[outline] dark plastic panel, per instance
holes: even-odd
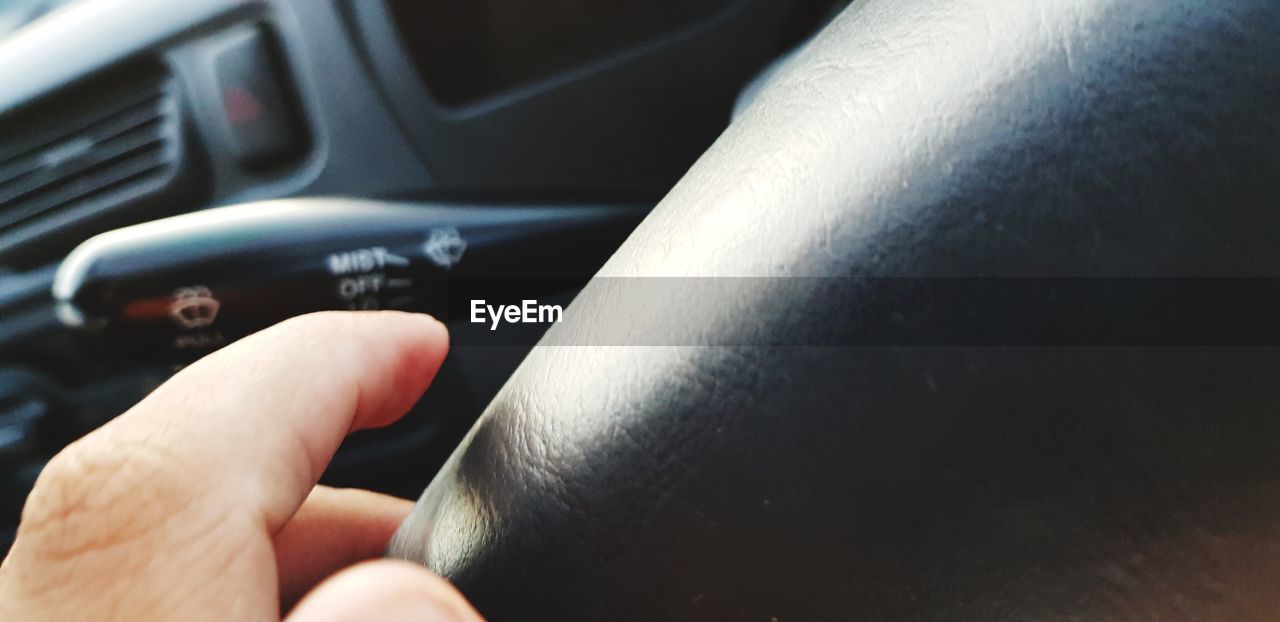
[[[616,198],[628,194],[636,198],[660,198],[726,126],[738,91],[766,63],[790,46],[805,29],[796,25],[811,22],[830,2],[819,0],[744,0],[721,12],[650,41],[612,53],[460,107],[443,105],[428,89],[405,42],[428,34],[402,36],[385,2],[354,2],[346,5],[367,52],[371,68],[406,130],[442,188],[464,192],[487,191],[568,192]]]
[[[505,89],[550,77],[557,73],[646,43],[744,5],[744,0],[541,0],[386,0],[407,49],[433,95],[441,102],[452,106],[494,95]]]

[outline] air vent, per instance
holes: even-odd
[[[9,230],[67,210],[86,209],[97,212],[153,196],[166,190],[177,176],[182,152],[182,136],[174,79],[161,68],[148,66],[106,76],[57,94],[0,121],[0,230]]]

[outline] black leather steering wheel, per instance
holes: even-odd
[[[718,316],[686,317],[677,305],[617,309],[618,280],[596,277],[549,336],[595,316],[640,330],[706,337],[709,345],[540,347],[523,363],[424,495],[392,546],[393,555],[420,561],[450,578],[493,620],[1168,619],[1274,619],[1280,609],[1280,355],[1274,347],[723,346],[740,336],[801,334],[831,314],[855,322],[875,291],[851,291],[827,300],[798,280],[787,298],[763,288],[723,297]],[[1025,277],[1276,276],[1280,258],[1280,5],[1273,0],[1048,0],[1003,2],[858,0],[782,70],[606,265],[600,276],[998,276]]]

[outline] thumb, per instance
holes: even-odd
[[[390,622],[484,622],[479,615],[450,583],[422,567],[403,561],[381,560],[361,564],[347,569],[328,579],[306,596],[288,617],[286,622],[352,622],[370,620]]]

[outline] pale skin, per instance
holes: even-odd
[[[386,312],[317,314],[294,319],[242,340],[186,368],[129,411],[61,452],[44,470],[26,504],[16,542],[0,570],[0,620],[280,620],[286,610],[288,622],[336,622],[350,620],[480,621],[480,617],[450,583],[415,564],[379,559],[392,533],[411,509],[411,502],[365,491],[332,489],[315,485],[343,438],[352,431],[387,425],[402,416],[426,390],[448,351],[447,331],[428,316]]]

